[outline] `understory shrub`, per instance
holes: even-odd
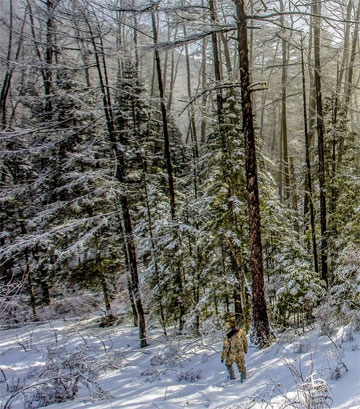
[[[81,345],[71,352],[66,351],[65,347],[57,348],[48,348],[48,355],[47,353],[45,368],[40,375],[40,380],[45,379],[44,382],[35,388],[35,392],[27,395],[26,404],[26,409],[40,408],[54,403],[58,403],[74,399],[81,386],[85,386],[88,390],[91,398],[97,400],[106,398],[108,395],[98,384],[96,380],[100,372],[103,368],[102,362],[96,358],[93,351],[86,345]]]
[[[197,370],[191,369],[192,370],[184,371],[180,371],[177,375],[177,379],[179,382],[182,381],[193,383],[200,379],[201,377],[201,370]]]
[[[13,401],[21,396],[23,400],[25,409],[35,409],[74,399],[82,387],[86,388],[92,400],[99,400],[111,397],[110,395],[100,387],[96,380],[100,372],[108,367],[107,362],[96,357],[95,352],[87,345],[80,345],[70,352],[63,346],[54,348],[48,347],[48,351],[45,359],[45,364],[41,371],[32,371],[31,376],[32,379],[36,378],[36,382],[29,385],[23,384],[18,386],[14,391],[10,390],[11,394],[2,407],[4,409],[10,409]]]
[[[181,362],[182,352],[179,344],[175,341],[170,343],[160,352],[156,354],[150,359],[150,363],[152,366],[163,365],[172,368],[177,366],[181,366],[180,360]]]

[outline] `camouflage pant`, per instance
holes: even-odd
[[[247,373],[246,372],[245,360],[244,356],[240,356],[235,362],[238,368],[239,372]],[[228,368],[232,368],[234,361],[230,362],[227,358],[225,363]],[[229,372],[229,369],[228,370]]]

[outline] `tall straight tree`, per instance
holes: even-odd
[[[46,104],[45,109],[50,116],[53,109],[53,105],[51,96],[53,83],[53,69],[52,65],[54,61],[55,51],[54,53],[55,39],[55,19],[54,12],[57,4],[51,0],[47,0],[46,5],[47,10],[46,31],[46,40],[45,61],[46,65],[44,71],[45,76],[44,81],[45,92],[46,100]]]
[[[15,69],[15,65],[10,63],[11,61],[14,62],[18,61],[23,44],[24,36],[24,28],[25,26],[27,9],[25,8],[24,15],[18,38],[15,54],[13,49],[14,48],[14,34],[15,30],[14,26],[13,5],[13,1],[11,0],[9,2],[9,29],[8,43],[6,57],[6,68],[4,77],[0,93],[0,129],[5,129],[8,124],[7,112],[8,106],[8,99],[11,87],[12,79]]]
[[[172,222],[176,222],[176,202],[173,173],[173,168],[171,154],[170,142],[167,111],[165,103],[165,99],[160,57],[157,47],[158,41],[158,32],[155,14],[156,5],[152,2],[151,17],[154,48],[155,66],[158,82],[158,87],[162,117],[164,144],[164,152],[166,161],[168,177],[168,182],[170,199],[170,203]],[[177,301],[179,313],[179,328],[182,332],[184,322],[185,308],[183,293],[183,279],[180,267],[175,267],[176,271],[175,276],[175,289],[177,296]]]
[[[287,116],[287,91],[286,93],[287,85],[287,81],[288,73],[287,75],[288,57],[288,45],[285,38],[286,32],[286,25],[285,16],[281,14],[280,22],[282,29],[281,35],[282,53],[282,58],[281,97],[281,141],[280,146],[282,147],[282,151],[280,151],[280,176],[279,191],[281,200],[289,198],[289,169],[288,146]],[[280,0],[280,11],[284,14],[285,9],[283,0]],[[285,184],[283,182],[283,175]]]
[[[316,238],[315,221],[315,217],[313,201],[312,174],[311,176],[310,146],[310,141],[308,129],[307,107],[306,100],[306,88],[305,67],[304,58],[303,37],[301,40],[301,66],[302,70],[303,104],[304,127],[305,143],[305,149],[306,171],[306,195],[308,199],[310,215],[311,231],[312,242],[314,262],[314,268],[316,273],[320,272],[319,271],[318,265],[317,246]]]
[[[155,11],[155,6],[154,4],[151,13],[152,28],[153,36],[154,48],[155,66],[155,70],[157,75],[158,83],[158,88],[160,100],[160,104],[162,116],[163,130],[166,164],[167,164],[168,180],[170,200],[172,218],[175,219],[176,213],[176,202],[173,175],[173,169],[171,157],[170,144],[168,126],[168,121],[167,112],[165,104],[164,86],[163,82],[161,64],[159,52],[157,48],[158,38],[158,31],[156,22]]]
[[[325,167],[324,139],[325,131],[322,100],[321,79],[321,61],[320,57],[321,33],[321,22],[319,17],[321,10],[321,4],[319,0],[315,0],[312,5],[312,11],[314,15],[313,21],[314,23],[314,74],[316,97],[317,119],[318,147],[319,171],[319,187],[320,191],[319,195],[320,201],[320,214],[321,236],[321,242],[320,246],[321,252],[321,276],[327,287],[328,285],[328,265],[327,254],[328,250],[327,229],[327,215],[326,192]]]
[[[245,164],[250,235],[250,244],[252,275],[252,329],[250,337],[254,344],[260,346],[265,346],[269,344],[272,336],[268,318],[265,294],[263,259],[261,236],[261,228],[260,207],[258,187],[256,155],[256,147],[250,84],[250,77],[248,44],[247,31],[246,0],[235,0],[237,18],[238,42],[240,75],[241,89],[243,129],[245,141]]]
[[[99,24],[94,30],[85,10],[83,14],[90,35],[98,78],[102,97],[104,114],[108,133],[108,137],[115,159],[116,178],[120,185],[124,186],[126,177],[125,164],[125,154],[121,147],[122,145],[118,137],[119,131],[116,127],[108,74],[108,69],[105,54],[102,35]],[[122,190],[119,196],[119,201],[122,211],[126,240],[126,248],[130,266],[131,278],[134,294],[135,304],[137,309],[139,330],[140,346],[147,347],[145,315],[142,302],[138,272],[136,251],[129,203],[126,191]]]
[[[314,160],[314,148],[316,128],[316,102],[315,85],[314,76],[312,51],[313,45],[313,36],[314,18],[312,15],[310,19],[309,38],[308,43],[307,62],[309,81],[308,106],[308,114],[307,116],[308,120],[308,124],[307,129],[309,141],[309,157],[310,165]],[[307,193],[304,197],[304,217],[305,225],[307,222],[307,217],[310,211],[309,196]],[[308,178],[305,178],[305,191],[309,191]]]
[[[220,60],[219,55],[219,51],[217,35],[214,30],[211,35],[213,52],[213,58],[214,70],[216,85],[219,85],[221,81]],[[223,123],[224,118],[223,117],[223,100],[222,91],[220,88],[216,90],[217,112],[218,120],[219,124]],[[211,23],[215,29],[216,19],[215,0],[209,0],[210,17]]]

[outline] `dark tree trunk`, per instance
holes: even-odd
[[[303,43],[301,46],[301,55],[302,77],[303,106],[304,118],[305,149],[306,169],[306,191],[305,193],[308,198],[308,204],[310,212],[311,235],[312,239],[312,244],[314,263],[314,268],[316,273],[319,273],[318,263],[317,246],[315,228],[315,215],[312,194],[313,194],[312,183],[311,169],[310,152],[310,143],[308,131],[308,126],[306,96],[306,90],[305,69],[303,47]]]
[[[289,181],[290,185],[292,209],[294,212],[294,229],[296,233],[299,233],[300,229],[299,229],[298,208],[298,195],[296,186],[295,165],[294,161],[294,157],[290,156],[289,159],[289,170],[290,176]]]
[[[26,267],[26,271],[29,289],[30,300],[30,304],[32,311],[34,319],[37,320],[37,311],[36,302],[33,284],[33,280],[32,273],[30,267],[28,252],[29,251],[25,250]]]
[[[217,34],[214,32],[211,34],[212,42],[214,71],[216,84],[220,85],[222,76],[221,75],[220,63]],[[218,123],[221,124],[224,122],[223,113],[223,101],[222,90],[218,89],[216,92],[217,110]],[[209,0],[210,15],[211,23],[215,25],[216,23],[216,19],[215,0]]]
[[[162,115],[163,129],[163,133],[165,149],[165,155],[167,167],[168,179],[169,193],[170,197],[171,213],[173,220],[175,219],[176,215],[176,204],[174,184],[173,177],[173,170],[171,156],[170,144],[168,128],[168,123],[167,112],[165,104],[163,83],[161,65],[160,57],[157,48],[158,37],[154,9],[151,14],[152,22],[153,37],[154,47],[155,65],[157,76],[161,111]]]
[[[37,308],[34,288],[33,283],[33,275],[31,269],[29,257],[29,252],[27,248],[26,247],[24,251],[25,257],[25,272],[28,283],[29,288],[30,304],[32,311],[34,319],[37,319]],[[22,235],[27,235],[27,231],[26,226],[24,221],[24,217],[23,213],[21,209],[18,209],[19,216]]]
[[[129,261],[131,274],[131,278],[132,286],[138,318],[139,329],[140,345],[142,347],[147,347],[146,332],[146,328],[145,315],[142,302],[140,291],[140,287],[138,275],[136,253],[130,214],[129,207],[127,199],[125,195],[120,195],[120,202],[122,210],[124,223],[126,239]],[[118,162],[118,168],[120,165]]]
[[[39,274],[39,278],[41,293],[42,298],[41,299],[41,303],[44,305],[50,305],[51,301],[49,284],[48,279],[49,281],[49,273],[47,269],[41,268],[40,267]]]
[[[238,42],[242,104],[243,129],[245,141],[245,164],[247,188],[250,235],[250,244],[252,275],[252,315],[253,319],[252,324],[251,339],[254,344],[260,346],[264,346],[269,344],[272,336],[268,318],[265,294],[262,247],[261,238],[261,231],[260,208],[257,176],[256,149],[250,86],[249,62],[248,51],[247,26],[247,18],[245,12],[245,0],[235,0],[237,16]]]
[[[308,55],[307,59],[308,65],[308,70],[310,89],[309,88],[308,121],[308,127],[309,149],[309,158],[311,164],[314,159],[313,150],[315,138],[316,116],[316,97],[314,80],[313,63],[312,55],[313,43],[313,17],[310,17],[310,27],[308,47]],[[309,211],[309,196],[305,194],[304,203],[304,214],[305,218]],[[309,187],[307,184],[307,178],[305,181],[305,191],[309,191]]]
[[[11,0],[9,2],[9,34],[8,43],[7,58],[6,63],[7,67],[0,95],[0,129],[5,129],[7,125],[7,112],[6,107],[7,99],[10,88],[12,73],[13,70],[10,67],[10,62],[12,54],[13,30],[13,1]]]
[[[104,275],[101,271],[102,267],[100,263],[99,271],[100,269],[100,279],[103,295],[104,303],[106,314],[110,314],[109,313],[111,310],[111,306],[109,292],[108,286]]]
[[[111,306],[108,285],[103,270],[103,266],[101,256],[99,242],[99,237],[97,234],[95,237],[96,251],[95,262],[95,266],[102,290],[105,309],[106,316],[107,315],[108,315],[111,310]]]
[[[234,290],[234,306],[235,318],[236,326],[238,327],[242,325],[244,320],[242,304],[241,296],[241,292],[240,285],[236,285],[235,289]]]
[[[138,327],[139,325],[139,320],[135,302],[134,294],[133,290],[133,286],[131,282],[131,278],[129,274],[127,277],[127,283],[129,298],[132,312],[133,316],[133,323],[135,327]]]
[[[198,196],[198,185],[200,182],[198,174],[199,149],[195,117],[195,113],[193,103],[189,108],[189,124],[191,138],[193,158],[193,173],[194,193],[196,200]],[[191,82],[191,71],[190,60],[188,46],[186,43],[185,48],[185,57],[187,77],[187,87],[188,97],[190,101],[192,97]],[[187,38],[187,33],[186,27],[184,24],[183,28],[184,38]]]
[[[287,200],[289,197],[289,167],[288,148],[287,115],[287,94],[286,90],[287,86],[287,64],[288,66],[287,47],[288,47],[285,38],[282,38],[282,72],[281,85],[282,89],[281,94],[281,142],[282,150],[280,153],[280,161],[282,161],[282,165],[280,169],[284,176],[284,180],[285,184],[282,186],[280,198]],[[282,36],[285,36],[285,18],[282,14],[280,21],[283,28]],[[280,0],[280,11],[284,13],[284,7],[283,0]]]
[[[171,155],[169,134],[168,129],[168,123],[167,112],[165,104],[160,56],[157,48],[158,36],[154,8],[151,13],[153,37],[154,46],[155,66],[157,74],[159,95],[160,99],[160,104],[162,116],[164,142],[165,148],[165,156],[167,165],[168,181],[170,200],[172,222],[176,222],[176,203]],[[185,308],[183,296],[183,280],[180,266],[176,267],[175,280],[175,287],[179,312],[179,328],[181,332],[183,329],[185,312]]]
[[[33,274],[34,281],[33,279],[32,282],[36,281],[37,287],[39,288],[41,295],[41,303],[44,305],[49,305],[51,301],[50,294],[49,281],[49,277],[50,279],[48,272],[49,271],[42,267],[44,266],[39,266],[37,271],[36,278]],[[36,248],[32,250],[32,256],[37,263],[39,263],[41,258],[42,257],[38,254],[41,253],[41,249],[37,247],[34,247]],[[49,257],[51,261],[51,256],[49,256]]]
[[[327,229],[327,215],[326,192],[325,167],[324,138],[325,131],[324,126],[322,101],[321,82],[320,41],[320,18],[314,16],[314,63],[315,67],[314,74],[316,94],[317,120],[318,146],[319,169],[320,209],[321,239],[321,278],[328,287],[328,265],[327,254],[328,250]],[[313,3],[313,15],[320,15],[320,0],[315,0]]]
[[[133,316],[133,322],[135,327],[138,327],[139,323],[138,314],[137,312],[135,303],[133,287],[130,275],[130,265],[127,246],[125,237],[124,230],[120,217],[119,217],[118,221],[118,225],[120,236],[123,240],[123,251],[125,260],[125,264],[127,277],[127,286],[131,308]]]
[[[98,36],[94,35],[90,22],[84,16],[90,33],[99,81],[101,91],[103,99],[103,107],[108,131],[108,135],[112,150],[113,150],[116,162],[116,178],[122,186],[125,182],[125,161],[124,154],[119,148],[112,106],[109,83],[107,73],[105,56],[100,30]],[[134,296],[139,326],[140,347],[147,347],[145,314],[143,307],[140,290],[138,274],[136,253],[129,205],[126,192],[122,192],[119,198],[119,202],[121,207],[124,224],[125,239],[127,254],[129,259],[129,263],[132,287],[132,292]],[[100,47],[95,39],[99,37]]]
[[[45,112],[47,113],[48,119],[50,118],[53,110],[52,96],[53,78],[53,70],[54,44],[54,35],[55,27],[54,12],[55,6],[52,0],[47,0],[46,4],[47,10],[47,18],[46,25],[47,29],[46,34],[46,42],[45,61],[46,65],[44,71],[45,76],[44,80],[45,96]]]
[[[201,73],[201,81],[202,89],[206,89],[207,62],[207,56],[206,52],[207,48],[207,38],[204,38],[202,44],[202,50]],[[201,133],[201,138],[200,140],[201,144],[204,144],[206,140],[206,118],[205,114],[206,108],[206,102],[207,98],[205,94],[202,98],[202,110]],[[206,13],[204,12],[202,20],[205,25],[206,19]],[[204,6],[204,0],[202,0],[202,6]]]
[[[18,61],[22,47],[23,41],[23,36],[26,19],[27,8],[25,7],[24,15],[19,37],[18,44],[15,56],[12,56],[13,40],[13,4],[12,0],[10,0],[9,7],[10,7],[9,26],[9,34],[7,56],[6,64],[7,64],[5,75],[1,89],[0,94],[0,130],[6,128],[8,124],[7,115],[7,102],[11,86],[14,67],[10,67],[10,61]]]

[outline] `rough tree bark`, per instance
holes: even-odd
[[[238,40],[239,59],[242,105],[243,129],[245,144],[245,164],[247,188],[250,235],[250,243],[252,274],[252,328],[250,336],[252,343],[261,347],[270,344],[272,336],[268,318],[265,294],[263,263],[263,257],[261,237],[261,231],[260,208],[258,186],[256,156],[256,148],[250,85],[249,60],[248,49],[247,26],[247,17],[245,11],[245,0],[235,0],[237,18]]]
[[[303,44],[301,44],[301,56],[302,78],[303,106],[304,124],[305,144],[306,166],[306,178],[307,182],[306,185],[305,193],[308,198],[308,202],[310,213],[311,233],[314,264],[315,273],[319,273],[317,247],[315,227],[315,215],[312,194],[313,196],[312,181],[311,171],[310,150],[310,140],[308,130],[307,106],[306,101],[306,89],[305,70],[304,57]]]
[[[324,140],[325,129],[324,125],[322,99],[321,82],[320,37],[320,17],[314,17],[314,75],[316,94],[317,122],[318,144],[319,174],[319,187],[320,191],[319,195],[320,201],[320,214],[321,236],[321,278],[328,287],[328,265],[327,254],[328,250],[327,227],[327,215],[326,192],[325,167]],[[320,15],[321,9],[320,0],[315,0],[312,5],[312,11],[315,16]]]

